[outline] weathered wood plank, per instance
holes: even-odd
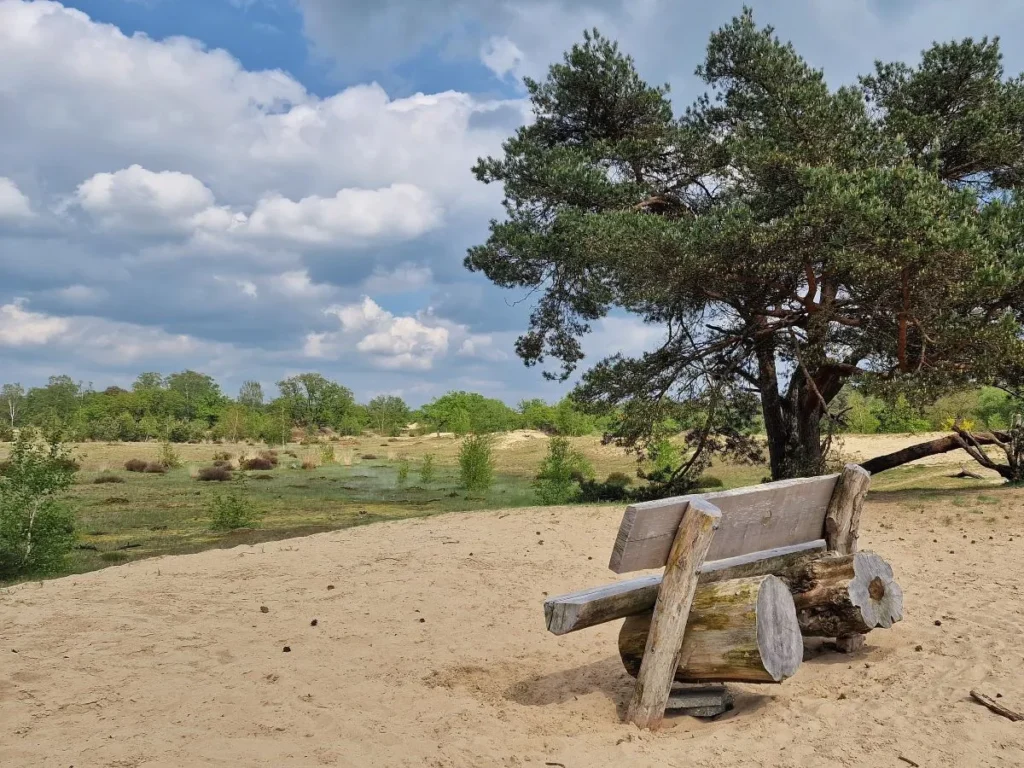
[[[698,583],[698,572],[706,557],[722,517],[721,510],[698,497],[690,500],[670,550],[666,569],[655,605],[633,695],[627,709],[626,720],[642,728],[657,728],[662,722],[681,652],[687,620]]]
[[[859,523],[865,497],[870,485],[871,474],[860,466],[855,464],[847,464],[836,483],[826,514],[824,528],[829,550],[842,554],[851,554],[857,551],[859,531]]]
[[[655,602],[662,579],[662,574],[653,574],[550,598],[544,604],[546,626],[552,634],[560,635],[651,610]],[[699,583],[703,584],[739,578],[770,574],[799,565],[808,556],[815,556],[825,550],[825,540],[819,540],[716,561],[706,562],[700,568]]]
[[[718,560],[822,538],[826,513],[839,475],[828,476],[787,480],[750,487],[697,495],[684,496],[632,505],[626,509],[617,536],[609,566],[613,572],[622,573],[664,566],[685,511],[690,500],[701,498],[722,510],[722,520],[708,555],[708,560]]]

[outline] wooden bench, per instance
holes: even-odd
[[[635,689],[625,719],[641,727],[656,728],[662,720],[675,681],[693,677],[706,681],[779,682],[792,674],[802,658],[801,624],[814,618],[828,631],[843,631],[847,619],[823,618],[821,606],[812,606],[799,617],[789,586],[774,576],[833,555],[830,568],[820,568],[800,579],[850,578],[856,569],[858,585],[849,589],[856,604],[859,592],[871,592],[856,612],[858,626],[888,626],[902,616],[902,593],[892,580],[892,571],[879,557],[856,554],[860,514],[870,481],[869,472],[850,464],[840,474],[767,483],[760,486],[671,498],[628,506],[623,517],[608,567],[617,574],[664,567],[664,572],[551,598],[544,605],[547,628],[557,636],[620,618],[629,617],[620,634],[620,651],[628,669],[631,665],[630,652],[639,657]],[[755,665],[731,669],[715,650],[715,644],[732,644],[731,659],[762,655]],[[684,633],[691,620],[691,639]]]

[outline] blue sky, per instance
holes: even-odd
[[[498,153],[502,141],[529,115],[520,84],[522,76],[539,77],[591,25],[620,41],[649,82],[669,82],[679,112],[701,92],[693,75],[710,32],[739,10],[741,3],[676,0],[82,0],[0,0],[0,279],[0,380],[35,385],[60,372],[101,386],[129,383],[138,371],[195,368],[216,376],[230,393],[247,377],[269,384],[298,371],[318,370],[352,387],[360,398],[397,392],[416,405],[452,388],[477,390],[512,401],[533,395],[555,400],[566,390],[520,364],[512,348],[531,308],[522,295],[497,289],[461,267],[466,248],[485,239],[488,219],[500,215],[501,191],[478,184],[468,170],[478,156]],[[772,24],[837,86],[870,69],[874,59],[913,59],[933,40],[998,33],[1012,44],[1024,29],[1024,4],[979,0],[767,0],[752,3],[759,22]],[[609,352],[636,353],[657,343],[663,330],[618,315],[597,323],[586,346],[593,359]],[[1005,45],[1007,71],[1024,69],[1024,53]]]

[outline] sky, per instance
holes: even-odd
[[[285,376],[316,370],[350,387],[362,401],[386,392],[418,405],[454,388],[476,391],[513,403],[525,397],[559,398],[570,385],[550,382],[516,358],[513,342],[526,327],[532,299],[528,292],[500,290],[461,266],[467,248],[486,239],[489,220],[501,217],[501,189],[477,183],[469,170],[479,157],[500,154],[501,143],[530,117],[521,78],[539,78],[591,26],[620,42],[649,83],[669,83],[674,109],[681,113],[704,89],[692,73],[702,59],[709,34],[741,9],[742,2],[693,0],[76,0],[0,0],[0,383],[44,384],[50,375],[65,374],[98,387],[129,385],[139,371],[199,370],[214,376],[230,395],[248,378],[270,387]],[[1008,73],[1024,71],[1024,1],[995,0],[748,0],[759,23],[769,23],[837,87],[870,70],[875,59],[914,61],[933,40],[1001,35]],[[585,343],[589,364],[610,353],[636,354],[657,344],[663,330],[615,313],[596,323]]]

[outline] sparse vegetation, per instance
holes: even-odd
[[[217,531],[228,531],[243,528],[251,528],[256,526],[260,516],[247,494],[244,484],[239,484],[228,493],[224,495],[215,495],[211,500],[208,507],[211,529]]]
[[[66,446],[55,440],[45,441],[32,429],[21,429],[0,478],[0,579],[48,574],[60,570],[75,540],[74,516],[70,508],[62,502],[63,495],[71,488],[76,469]]]
[[[320,445],[319,454],[320,465],[331,465],[336,463],[335,447],[330,444]]]
[[[159,463],[164,467],[168,469],[174,469],[179,468],[183,465],[180,456],[170,441],[164,441],[161,445]]]
[[[397,476],[397,485],[399,488],[403,488],[407,485],[410,468],[410,463],[407,458],[403,458],[398,461]]]
[[[485,434],[477,434],[464,438],[459,453],[460,478],[462,487],[468,491],[478,493],[489,489],[493,481],[494,470],[493,441],[492,436]]]
[[[107,472],[103,472],[93,480],[93,484],[116,484],[125,482],[124,478],[115,474]]]
[[[428,486],[433,483],[435,479],[435,467],[434,463],[435,459],[434,454],[430,453],[426,453],[423,457],[420,466],[419,474],[421,485]]]
[[[593,478],[593,468],[581,452],[573,448],[568,439],[561,437],[554,437],[549,440],[548,451],[533,484],[539,500],[544,504],[566,504],[580,496],[580,482]]]

